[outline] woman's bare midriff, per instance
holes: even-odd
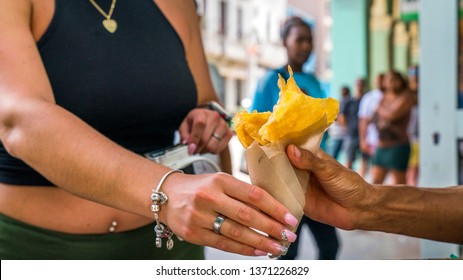
[[[0,212],[5,215],[28,224],[51,230],[68,233],[79,234],[101,234],[110,232],[110,228],[115,220],[118,225],[114,227],[116,232],[120,232],[138,228],[153,222],[155,220],[116,209],[77,197],[65,191],[55,187],[17,186],[9,185],[0,183]]]

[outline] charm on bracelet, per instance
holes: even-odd
[[[166,225],[160,223],[159,218],[159,212],[163,204],[167,203],[168,199],[167,195],[160,191],[161,186],[168,176],[176,172],[183,173],[183,171],[174,169],[166,173],[162,178],[155,189],[154,188],[150,197],[152,202],[151,207],[151,211],[153,212],[156,224],[155,223],[154,230],[156,236],[155,243],[157,248],[162,248],[162,239],[167,237],[166,248],[171,251],[174,245],[174,242],[172,238],[174,232]]]

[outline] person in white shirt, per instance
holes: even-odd
[[[373,116],[375,112],[377,107],[382,99],[383,95],[384,87],[384,74],[378,74],[376,81],[376,88],[366,93],[361,100],[359,107],[358,115],[359,119],[359,129],[360,145],[360,149],[362,153],[362,158],[367,160],[374,155],[379,140],[378,137],[378,132],[374,123],[370,123],[370,121]],[[358,173],[362,174],[367,174],[368,170],[368,164],[363,165],[366,169]]]

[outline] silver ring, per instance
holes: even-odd
[[[218,215],[215,220],[213,224],[213,229],[215,233],[220,234],[220,230],[225,219],[222,215]]]
[[[215,133],[213,133],[212,136],[213,137],[220,141],[223,139],[222,137]]]

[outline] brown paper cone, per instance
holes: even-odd
[[[291,165],[285,150],[287,146],[292,143],[297,145],[314,153],[318,152],[321,140],[326,127],[326,117],[315,124],[315,128],[313,133],[290,142],[284,143],[280,145],[260,146],[256,141],[248,147],[245,152],[245,156],[250,177],[252,184],[262,188],[284,205],[299,222],[302,218],[304,214],[303,210],[305,206],[305,194],[307,190],[310,175],[307,171],[298,169]],[[289,247],[290,242],[282,242],[282,245]],[[292,230],[296,231],[297,227]]]

